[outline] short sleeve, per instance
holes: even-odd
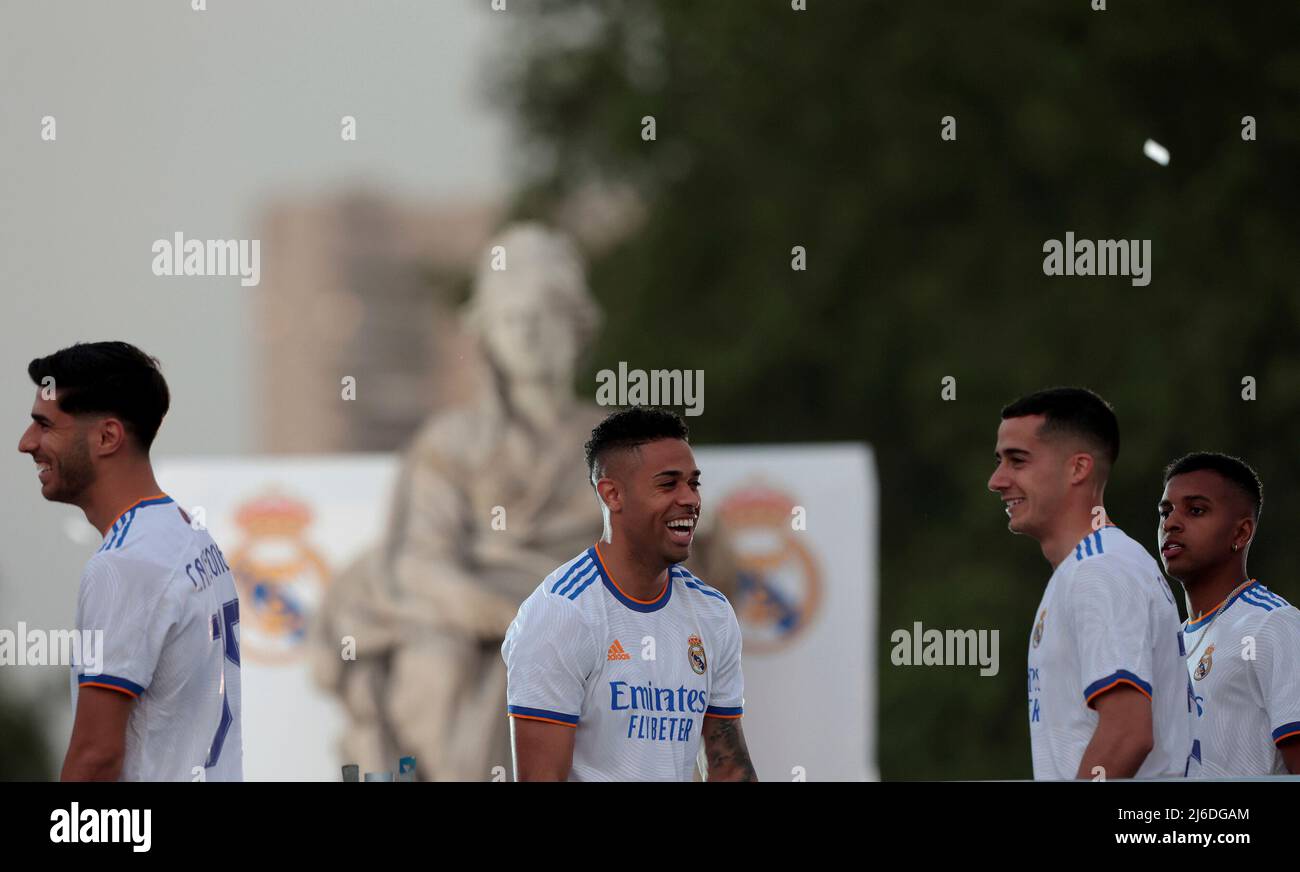
[[[511,716],[552,722],[576,727],[579,722],[588,678],[595,668],[597,645],[579,610],[570,600],[538,590],[525,601],[509,627],[501,649],[507,669],[507,694],[508,712]]]
[[[1067,606],[1075,635],[1084,701],[1090,708],[1100,695],[1121,685],[1133,686],[1150,699],[1152,695],[1153,652],[1159,640],[1152,639],[1151,604],[1139,581],[1117,567],[1113,568],[1098,560],[1095,564],[1080,567],[1072,579],[1071,592]],[[1171,633],[1168,644],[1177,645],[1176,634]]]
[[[99,559],[89,562],[82,578],[77,609],[78,644],[74,644],[74,666],[79,687],[104,687],[138,698],[149,687],[168,635],[175,621],[174,610],[168,604],[165,585],[159,585],[156,578],[131,576],[128,563],[118,560]]]
[[[1300,613],[1294,608],[1278,608],[1268,613],[1256,633],[1253,669],[1261,687],[1264,707],[1268,715],[1272,741],[1276,743],[1289,738],[1300,737]]]
[[[709,700],[705,715],[709,717],[738,718],[743,714],[743,676],[741,663],[742,645],[741,632],[732,607],[727,602],[725,619],[716,669],[710,689]]]

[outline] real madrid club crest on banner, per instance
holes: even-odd
[[[732,604],[742,631],[746,737],[756,765],[765,779],[850,780],[875,777],[875,651],[878,626],[876,584],[876,478],[871,451],[864,445],[810,446],[698,447],[695,452],[702,474],[703,515],[712,516],[737,565]]]
[[[338,701],[314,685],[306,647],[310,622],[316,615],[333,573],[377,538],[396,465],[392,455],[354,455],[342,456],[164,459],[155,464],[160,484],[214,534],[231,564],[240,600],[240,620],[236,631],[240,639],[245,779],[250,780],[335,780],[341,763],[338,743],[347,721]]]
[[[233,569],[241,601],[241,649],[249,659],[270,663],[284,662],[300,656],[311,616],[319,603],[329,576],[326,564],[313,548],[305,534],[312,520],[311,508],[305,503],[280,493],[268,492],[247,501],[236,509],[235,518],[241,537],[234,543],[230,563]]]
[[[737,583],[736,612],[743,625],[746,652],[770,653],[793,641],[817,619],[821,598],[820,570],[808,538],[795,531],[791,521],[798,502],[792,495],[762,484],[752,484],[727,493],[718,508],[722,526],[740,562]]]

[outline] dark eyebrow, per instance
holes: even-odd
[[[1188,495],[1181,498],[1184,502],[1188,502],[1198,500],[1213,503],[1211,499],[1207,497],[1193,494],[1194,495]],[[1173,502],[1166,498],[1160,501],[1156,507],[1161,508],[1167,506],[1172,506]]]
[[[682,471],[673,469],[674,470],[665,470],[657,473],[652,477],[678,477],[682,475]],[[697,469],[691,473],[691,477],[698,477],[702,473]]]
[[[1009,448],[1004,452],[1008,456],[1028,456],[1030,452],[1028,450],[1017,448]],[[1000,459],[1004,453],[996,451],[994,455],[995,459]]]
[[[52,424],[52,421],[43,415],[36,413],[31,413],[32,419],[38,423],[45,424]]]

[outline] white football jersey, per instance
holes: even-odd
[[[136,698],[127,725],[122,781],[242,781],[242,750],[238,627],[239,607],[234,578],[222,554],[206,530],[196,530],[169,496],[160,495],[136,502],[117,519],[83,572],[75,622],[92,653],[77,657],[72,676],[72,702],[75,715],[79,687],[104,687]],[[102,649],[94,644],[96,631],[102,631]]]
[[[1187,675],[1181,653],[1179,615],[1170,590],[1154,560],[1141,546],[1113,525],[1088,534],[1053,572],[1039,606],[1030,636],[1028,663],[1029,721],[1035,779],[1074,779],[1100,718],[1092,705],[1098,696],[1121,684],[1134,687],[1151,699],[1154,744],[1135,777],[1184,777],[1192,748]]]
[[[1208,777],[1289,774],[1276,742],[1300,736],[1300,611],[1256,581],[1235,594],[1205,616],[1184,626],[1187,668],[1195,706],[1197,746],[1193,752],[1202,765],[1198,774]]]
[[[508,673],[508,715],[517,718],[534,718],[576,728],[574,754],[569,780],[692,781],[704,717],[739,718],[744,710],[740,628],[728,599],[680,566],[671,566],[663,592],[652,601],[637,600],[624,593],[606,571],[598,547],[592,548],[553,571],[523,603],[501,646]]]

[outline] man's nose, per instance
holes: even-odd
[[[30,424],[20,438],[17,448],[20,453],[32,453],[36,450],[37,441],[33,435],[33,428]]]

